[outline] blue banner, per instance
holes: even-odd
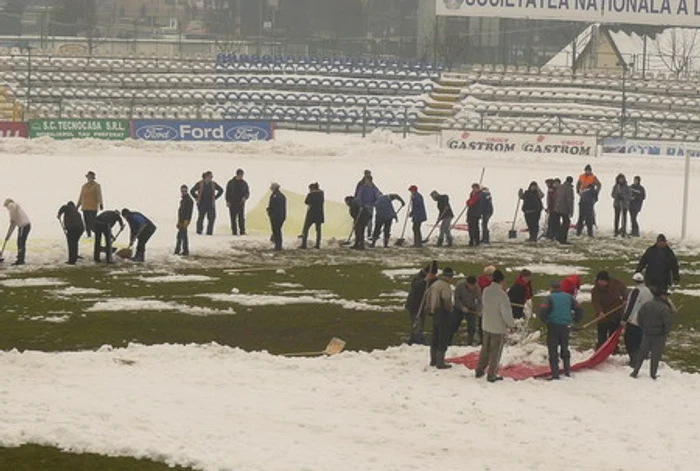
[[[133,120],[131,124],[131,137],[135,139],[153,141],[199,141],[203,142],[218,141],[236,142],[265,141],[274,139],[274,126],[272,122],[256,121],[224,121],[172,120]]]
[[[691,142],[673,141],[660,141],[633,139],[611,138],[607,138],[602,141],[603,154],[624,154],[675,157],[683,157],[687,154],[694,158],[700,156],[700,144]]]

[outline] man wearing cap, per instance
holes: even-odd
[[[181,196],[178,211],[178,220],[176,227],[178,230],[176,240],[175,255],[189,256],[188,227],[192,219],[194,202],[193,201],[189,194],[187,185],[182,184],[180,188],[180,192]]]
[[[559,363],[560,355],[564,368],[564,375],[569,377],[571,373],[569,342],[570,331],[574,324],[581,321],[583,314],[583,309],[573,296],[561,291],[561,284],[555,280],[551,285],[551,293],[540,306],[540,318],[547,326],[547,342],[549,362],[551,370],[551,379],[556,380],[560,379],[560,370]]]
[[[633,371],[629,376],[636,378],[647,356],[651,353],[650,375],[652,379],[656,380],[658,376],[658,367],[664,351],[667,335],[671,332],[673,310],[668,299],[668,293],[662,289],[657,289],[653,300],[643,305],[640,309],[638,316],[639,326],[643,333],[641,345],[638,353],[636,357],[636,363]]]
[[[98,209],[102,211],[104,207],[100,183],[95,182],[96,174],[92,171],[88,171],[86,175],[87,182],[82,186],[76,207],[78,209],[82,208],[85,230],[87,237],[91,237],[94,227],[95,220]]]
[[[405,307],[409,314],[409,320],[411,328],[411,333],[407,343],[410,345],[416,344],[425,345],[424,331],[425,313],[425,297],[427,289],[437,278],[437,262],[432,262],[434,263],[425,267],[412,279],[409,293],[406,300]]]
[[[250,195],[248,183],[244,179],[244,170],[239,168],[236,172],[235,176],[227,183],[225,194],[226,203],[229,209],[230,221],[232,234],[235,236],[240,234],[242,236],[246,234],[245,227],[245,204]]]
[[[594,311],[597,318],[597,343],[596,350],[600,348],[607,340],[619,327],[622,317],[622,311],[626,303],[628,296],[628,290],[624,283],[619,280],[610,277],[607,271],[602,271],[597,274],[595,285],[591,292],[592,299],[591,300]]]
[[[493,281],[490,286],[483,290],[482,299],[483,306],[482,323],[483,332],[482,345],[477,368],[475,373],[477,378],[483,377],[488,365],[487,378],[488,382],[495,382],[504,379],[497,375],[503,348],[507,331],[515,326],[509,298],[504,289],[505,275],[499,270],[495,270],[493,274]]]
[[[645,282],[651,289],[658,288],[662,290],[667,290],[671,285],[680,283],[679,264],[674,252],[668,245],[665,235],[659,233],[656,244],[648,248],[641,258],[637,267],[636,271],[640,273],[645,271]]]
[[[411,194],[411,203],[409,215],[412,221],[413,239],[414,239],[413,246],[416,247],[422,247],[422,235],[421,226],[427,219],[427,213],[424,202],[424,197],[420,194],[416,185],[411,185],[408,190]]]
[[[274,243],[274,250],[278,251],[282,249],[282,227],[286,219],[286,197],[280,190],[280,185],[277,183],[272,183],[270,187],[271,193],[267,209],[267,213],[270,220],[272,232],[272,240]]]
[[[622,322],[625,327],[624,340],[626,348],[630,361],[630,366],[634,367],[636,364],[636,355],[639,350],[641,343],[643,334],[638,321],[638,315],[642,306],[653,299],[654,297],[650,289],[644,283],[644,276],[640,273],[635,273],[632,278],[636,284],[635,288],[631,292],[622,318]]]
[[[445,267],[440,276],[428,289],[425,301],[428,313],[433,316],[433,330],[430,351],[430,366],[434,366],[439,369],[446,369],[451,368],[451,365],[445,363],[445,354],[448,346],[450,325],[450,317],[454,307],[452,288],[450,284],[455,272],[449,267]]]
[[[25,264],[26,248],[26,242],[31,228],[31,224],[27,215],[20,205],[11,199],[7,198],[4,202],[4,207],[8,210],[10,222],[6,236],[5,241],[9,240],[16,227],[18,232],[17,241],[17,253],[16,260],[12,265],[17,266]]]
[[[553,226],[554,238],[561,244],[568,245],[568,235],[572,218],[574,213],[574,200],[573,177],[568,176],[563,184],[557,183],[558,179],[555,181],[554,214],[549,217],[554,218],[555,222]]]
[[[588,236],[593,238],[593,227],[595,224],[595,213],[594,206],[598,199],[598,195],[602,186],[599,180],[593,173],[590,165],[586,165],[584,169],[584,173],[579,176],[576,188],[578,194],[580,198],[579,203],[579,218],[577,224],[577,235],[581,236],[585,224]]]

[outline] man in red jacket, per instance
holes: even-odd
[[[478,183],[474,183],[469,198],[466,203],[467,207],[467,221],[469,232],[469,246],[478,246],[480,242],[480,234],[479,221],[481,217],[481,188]]]

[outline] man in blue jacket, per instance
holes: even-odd
[[[540,307],[540,315],[542,320],[547,326],[547,341],[549,361],[552,375],[551,379],[556,380],[560,378],[559,357],[559,349],[561,353],[561,358],[563,362],[565,376],[569,377],[571,372],[569,341],[570,331],[574,323],[581,322],[583,311],[580,305],[572,295],[561,291],[561,285],[557,280],[551,283],[551,293]]]
[[[414,185],[409,186],[409,191],[411,194],[411,210],[409,215],[412,221],[413,236],[414,240],[413,247],[422,247],[422,239],[421,224],[428,219],[423,196],[418,191],[418,187]]]
[[[136,262],[145,262],[145,256],[146,244],[156,230],[156,226],[146,217],[142,214],[138,212],[133,212],[126,208],[122,209],[122,215],[130,227],[130,242],[129,246],[132,247],[135,242],[137,242],[136,252],[132,260]]]
[[[401,206],[399,210],[405,206],[404,200],[397,194],[391,193],[379,197],[375,204],[375,226],[371,241],[371,247],[374,247],[382,231],[383,231],[383,244],[385,248],[388,247],[391,232],[392,220],[398,220],[397,212],[394,208],[393,201],[399,201]]]
[[[272,183],[270,189],[272,192],[267,209],[267,213],[270,220],[272,232],[272,240],[274,243],[274,250],[278,251],[282,249],[282,227],[286,219],[286,197],[280,190],[280,185],[277,183]]]
[[[355,198],[358,199],[364,208],[364,212],[369,216],[369,222],[367,225],[367,237],[371,239],[372,233],[372,228],[371,221],[374,215],[374,207],[377,200],[382,194],[373,181],[373,177],[365,171],[365,176],[360,184],[356,188]]]

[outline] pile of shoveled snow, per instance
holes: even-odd
[[[660,381],[628,378],[628,369],[613,360],[598,370],[579,373],[573,379],[553,383],[539,380],[491,384],[475,379],[471,371],[457,367],[444,372],[426,367],[428,352],[424,347],[401,347],[369,353],[345,353],[335,357],[315,359],[279,357],[218,346],[133,346],[123,349],[104,348],[96,352],[45,353],[12,351],[0,353],[0,416],[0,445],[13,446],[25,443],[39,443],[77,451],[151,458],[204,470],[286,471],[291,470],[443,470],[488,469],[494,471],[530,470],[695,469],[700,458],[699,401],[700,376],[662,368]],[[507,360],[542,358],[542,347],[530,345],[506,348]],[[449,353],[461,354],[471,350],[459,349]]]

